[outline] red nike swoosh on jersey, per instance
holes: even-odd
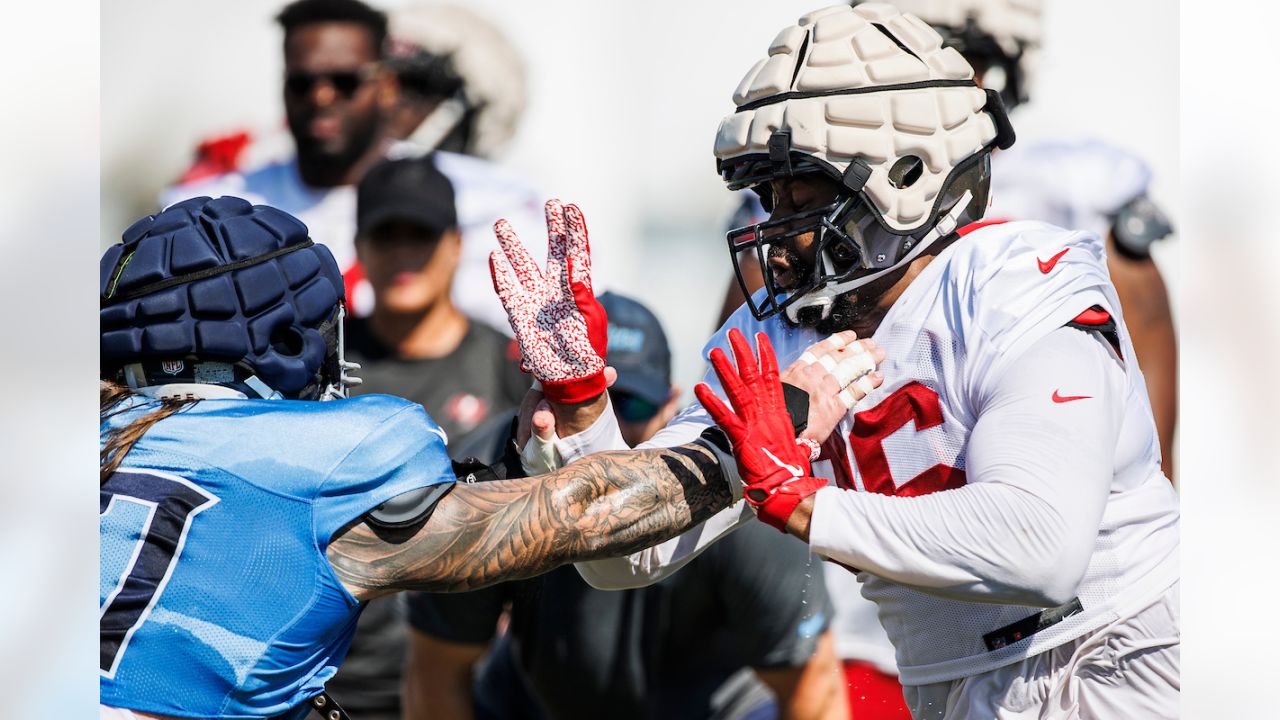
[[[1056,403],[1062,403],[1091,398],[1091,396],[1061,396],[1057,390],[1055,390],[1051,398]]]
[[[1037,258],[1037,262],[1040,270],[1042,273],[1047,274],[1051,271],[1060,259],[1067,253],[1070,248],[1066,248],[1050,258],[1048,261],[1044,261]]]

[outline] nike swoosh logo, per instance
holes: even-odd
[[[435,427],[437,428],[428,428],[428,431],[439,436],[443,442],[447,445],[448,443],[448,439],[445,431],[441,428]]]
[[[763,452],[780,468],[785,470],[795,478],[800,478],[803,474],[800,466],[795,465],[791,465],[782,461],[767,448],[762,448]]]
[[[1066,248],[1050,258],[1048,261],[1044,261],[1037,258],[1037,262],[1040,270],[1043,274],[1048,274],[1062,257],[1067,253],[1070,248]]]
[[[1051,398],[1054,403],[1062,403],[1091,398],[1091,396],[1061,396],[1057,390],[1055,390]]]

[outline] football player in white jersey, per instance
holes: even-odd
[[[630,457],[631,472],[666,467],[653,449],[715,437],[708,405],[730,435],[717,464],[697,467],[704,480],[725,482],[734,502],[681,537],[628,556],[578,565],[587,580],[603,588],[643,585],[678,569],[703,547],[754,516],[808,541],[815,552],[856,572],[892,641],[907,703],[916,718],[1173,717],[1179,712],[1178,500],[1160,469],[1159,446],[1143,381],[1096,235],[1036,222],[979,222],[988,206],[991,151],[1014,140],[998,93],[977,88],[971,67],[925,23],[886,4],[819,9],[780,32],[734,93],[735,111],[722,122],[714,145],[719,168],[729,187],[759,192],[771,219],[729,234],[730,253],[751,252],[766,269],[764,286],[715,335],[705,349],[716,368],[693,405]],[[576,388],[605,372],[586,341],[548,346],[582,321],[529,309],[530,257],[503,225],[492,269],[527,365],[545,386]],[[775,353],[788,372],[807,363],[859,392],[847,395],[849,412],[820,447],[779,420]],[[625,448],[610,413],[588,412],[557,389],[555,454],[565,463],[597,451]],[[847,332],[874,339],[886,354],[879,387],[862,379],[875,366]],[[745,338],[756,336],[761,371]],[[810,347],[833,333],[827,353]],[[728,396],[741,422],[715,397]]]
[[[1150,245],[1172,231],[1171,225],[1147,195],[1152,171],[1140,158],[1116,146],[1091,138],[1028,139],[1024,133],[1013,148],[993,154],[992,204],[986,218],[1043,220],[1064,228],[1091,230],[1106,241],[1108,270],[1129,325],[1136,358],[1140,361],[1162,449],[1162,470],[1172,481],[1174,468],[1172,446],[1177,417],[1176,338],[1169,300],[1161,273],[1151,258]],[[892,5],[928,23],[974,67],[978,86],[998,90],[1008,111],[1035,98],[1043,28],[1041,0],[893,0]],[[886,658],[887,637],[859,594],[855,578],[828,567],[828,583],[836,602],[837,647],[849,677],[850,702],[872,720],[896,718],[898,710],[882,700],[877,689],[897,683],[891,653]],[[744,277],[752,291],[764,283],[756,263],[743,263]],[[736,283],[729,291],[735,308],[744,300]]]

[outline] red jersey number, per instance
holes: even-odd
[[[917,432],[943,424],[944,419],[939,397],[935,391],[917,382],[911,382],[894,392],[874,407],[856,414],[849,438],[855,461],[863,479],[866,491],[895,496],[918,496],[963,486],[966,481],[965,471],[940,462],[899,485],[894,482],[887,457],[882,444],[884,439],[913,420]],[[839,486],[848,489],[854,488],[843,443],[836,441],[828,446]]]

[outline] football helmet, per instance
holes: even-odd
[[[991,149],[1009,147],[1015,138],[998,93],[977,88],[970,65],[926,23],[887,4],[867,3],[856,7],[836,6],[808,13],[776,36],[765,57],[754,65],[734,92],[735,111],[720,122],[714,148],[718,170],[730,189],[753,188],[771,211],[770,179],[820,172],[840,186],[839,196],[830,205],[732,230],[727,237],[740,284],[748,291],[738,264],[741,251],[752,251],[764,268],[770,248],[804,233],[815,233],[816,256],[811,275],[781,289],[770,272],[765,272],[765,295],[747,298],[752,313],[759,320],[785,311],[791,322],[814,322],[829,316],[836,297],[900,268],[960,225],[979,219],[986,210]]]
[[[409,139],[424,148],[437,148],[449,137],[459,137],[460,147],[443,147],[488,159],[494,157],[513,136],[526,103],[525,73],[523,60],[512,44],[493,24],[461,6],[441,3],[409,4],[391,12],[389,20],[391,65],[407,90],[430,96],[440,95],[446,97],[419,126]]]
[[[180,202],[155,215],[142,218],[124,232],[121,243],[109,247],[100,260],[100,344],[102,377],[125,383],[139,392],[158,397],[227,397],[321,399],[344,397],[347,386],[359,382],[347,373],[357,367],[342,358],[344,292],[341,274],[328,248],[311,242],[305,224],[283,211],[232,197],[199,197]]]
[[[945,45],[956,48],[983,76],[983,86],[999,91],[1007,109],[1012,110],[1015,106],[1028,100],[1038,64],[1042,32],[1042,0],[893,0],[893,5],[903,12],[912,14],[929,24],[942,35]]]

